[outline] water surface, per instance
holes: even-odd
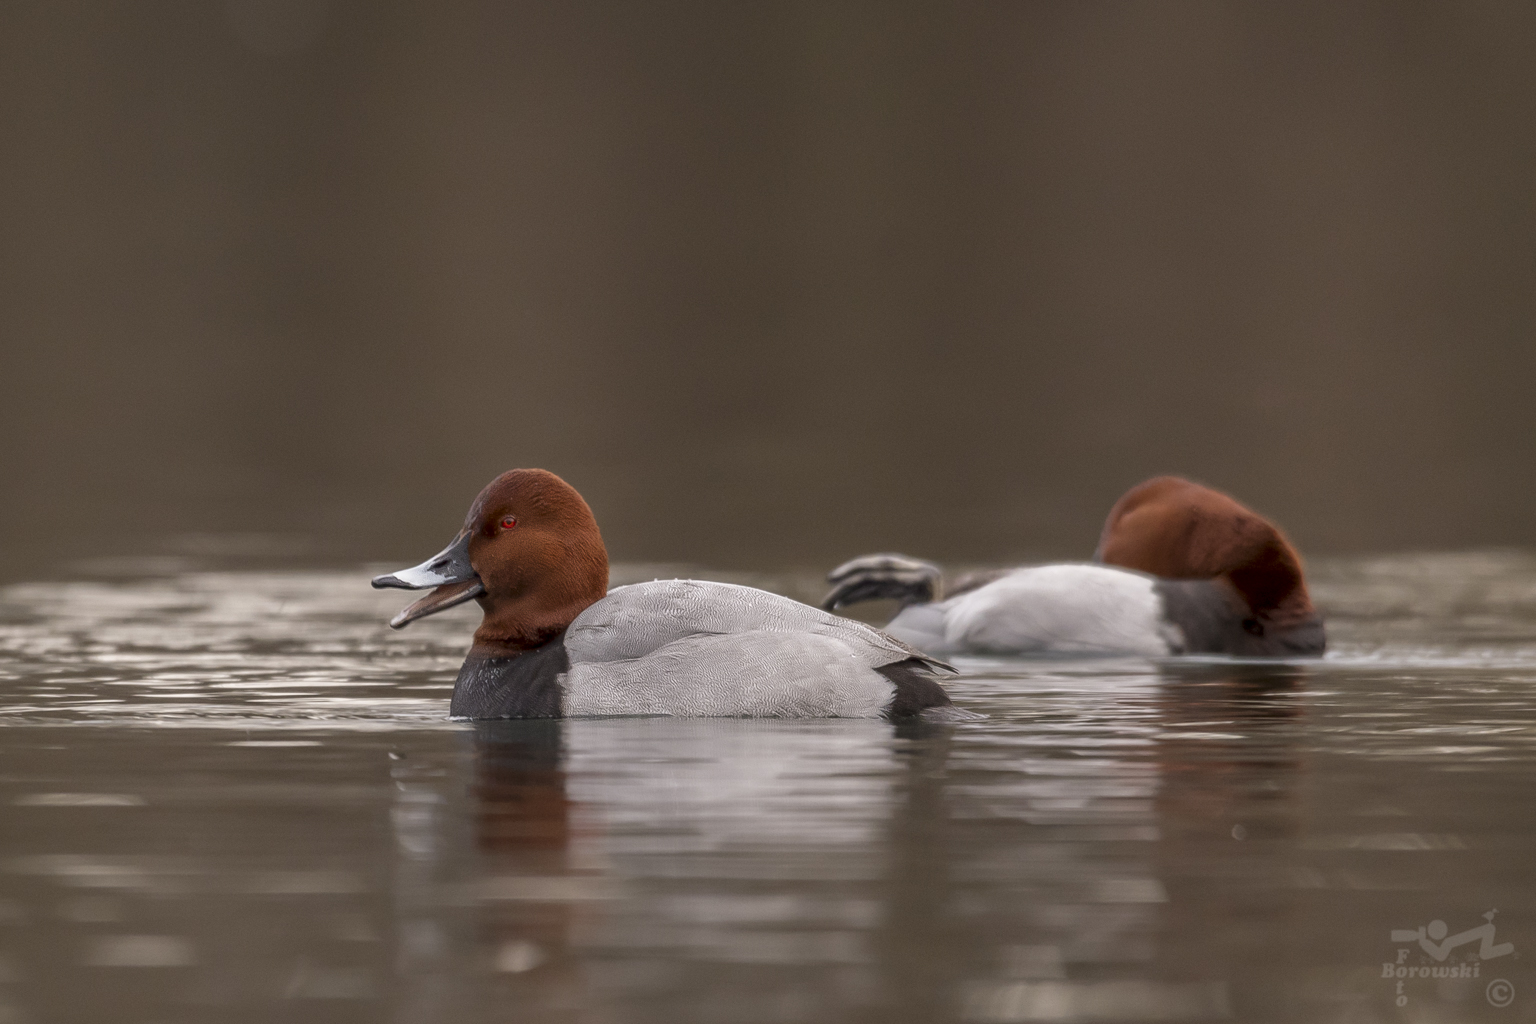
[[[68,580],[14,585],[0,594],[0,1022],[389,1021],[793,1022],[854,1021],[1431,1021],[1536,1019],[1536,815],[1536,558],[1515,551],[1326,562],[1313,567],[1333,646],[1323,661],[1273,664],[1204,660],[966,661],[950,692],[985,720],[941,727],[859,721],[629,720],[463,724],[445,720],[447,697],[475,615],[465,608],[392,632],[383,625],[403,596],[367,589],[368,566],[349,572],[229,571],[183,560],[98,564]],[[791,574],[754,581],[797,597],[817,596],[818,580]],[[616,579],[650,578],[663,570],[630,565]],[[1485,930],[1449,948],[1435,938]]]

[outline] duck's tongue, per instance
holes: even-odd
[[[468,601],[484,593],[484,587],[479,577],[470,580],[441,585],[408,606],[391,619],[389,625],[393,628],[398,629],[415,620]]]
[[[374,578],[371,585],[376,588],[424,589],[435,588],[429,594],[404,609],[390,621],[390,627],[398,629],[412,621],[468,601],[484,593],[483,583],[470,563],[468,548],[470,534],[466,528],[443,551],[417,566]]]

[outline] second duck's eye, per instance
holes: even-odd
[[[517,525],[517,521],[514,517],[509,516],[501,518],[499,526],[504,530],[509,530],[513,528]]]

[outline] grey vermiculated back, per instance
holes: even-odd
[[[874,628],[762,590],[737,585],[705,581],[673,580],[621,586],[581,613],[568,629],[565,642],[573,665],[588,662],[607,662],[641,657],[677,640],[700,634],[727,634],[759,631],[817,635],[840,640],[859,662],[873,669],[915,657],[934,669],[949,670],[947,665]]]
[[[565,702],[567,715],[665,715],[695,717],[881,717],[895,700],[894,682],[850,655],[849,646],[832,637],[762,630],[728,634],[700,634],[677,639],[639,658],[604,662],[576,662],[566,677]]]
[[[898,684],[879,669],[905,662],[913,672],[946,667],[877,630],[763,591],[721,583],[675,580],[620,587],[576,618],[564,639],[571,665],[564,682],[567,715],[643,715],[787,717],[877,717],[889,712],[897,696]]]

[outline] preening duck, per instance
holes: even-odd
[[[902,606],[885,631],[929,654],[1133,654],[1137,655],[1218,654],[1246,657],[1320,656],[1325,646],[1324,626],[1308,595],[1299,555],[1275,524],[1226,495],[1180,477],[1153,478],[1131,489],[1110,509],[1093,563],[1060,563],[965,576],[945,596],[938,566],[899,554],[868,555],[842,564],[828,576],[833,588],[823,603],[829,610],[876,598],[898,599]]]
[[[449,704],[451,717],[473,719],[630,715],[709,717],[898,717],[955,713],[934,674],[950,667],[873,628],[765,591],[722,583],[682,580],[641,583],[608,590],[608,558],[595,518],[578,492],[552,472],[518,468],[496,478],[474,499],[460,532],[443,551],[417,566],[373,579],[375,588],[431,589],[390,621],[394,628],[474,599],[484,612]]]

